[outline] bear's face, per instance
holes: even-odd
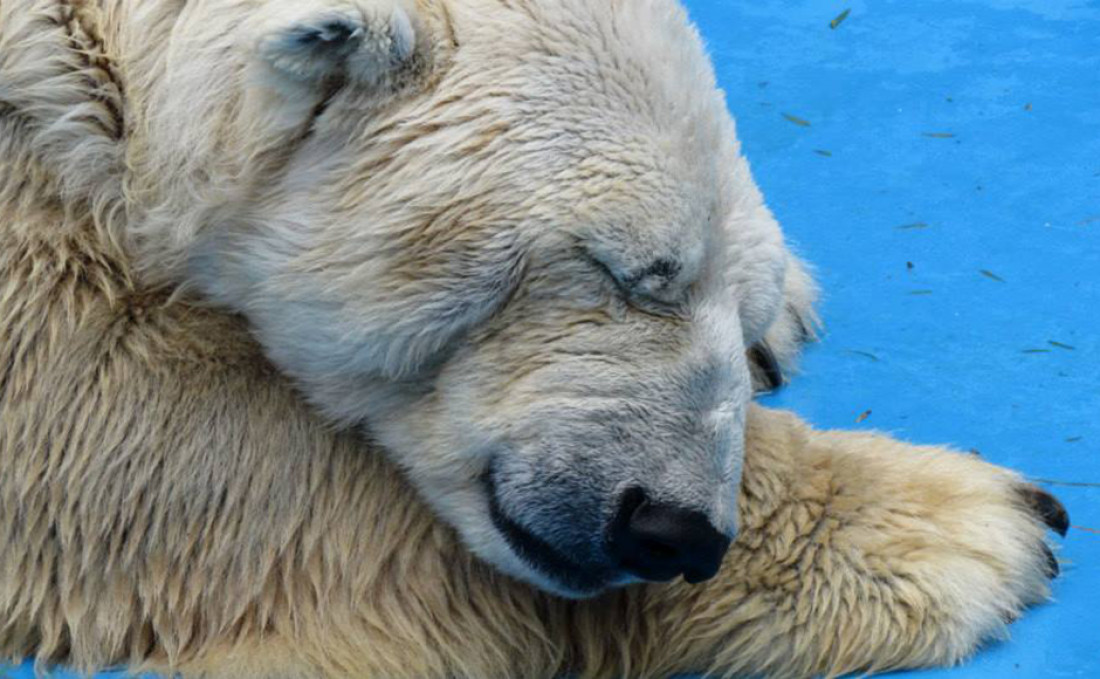
[[[557,0],[406,2],[398,0],[270,0],[257,6],[210,0],[186,5],[140,112],[147,135],[135,147],[133,246],[145,272],[189,287],[247,317],[269,356],[329,418],[365,427],[474,551],[497,567],[553,592],[579,597],[636,579],[704,579],[713,574],[735,528],[744,416],[752,392],[744,351],[762,335],[780,303],[786,250],[736,149],[732,125],[697,37],[671,0]]]

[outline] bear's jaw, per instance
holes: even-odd
[[[488,500],[489,514],[492,524],[521,562],[534,573],[522,578],[543,589],[567,598],[582,599],[597,595],[618,579],[606,565],[583,565],[521,525],[509,516],[500,504],[492,465],[482,477],[484,492]]]

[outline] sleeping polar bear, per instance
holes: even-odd
[[[661,677],[684,671],[802,676],[956,662],[1046,593],[1055,569],[1044,527],[1064,532],[1069,519],[1056,500],[1007,471],[943,449],[910,447],[877,435],[813,432],[792,416],[750,405],[753,389],[776,384],[813,328],[813,283],[789,252],[751,177],[698,36],[671,0],[0,0],[0,532],[0,650],[89,670],[123,663],[137,670],[205,677]]]

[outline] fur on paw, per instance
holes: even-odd
[[[844,484],[859,480],[867,489],[832,502],[852,503],[844,512],[854,523],[846,538],[859,549],[857,589],[861,597],[884,602],[883,612],[896,623],[897,651],[906,655],[893,658],[882,649],[870,657],[894,667],[954,663],[969,655],[986,640],[1007,636],[1007,624],[1018,618],[1026,608],[1049,598],[1049,582],[1060,572],[1049,539],[1048,529],[1063,535],[1070,525],[1067,511],[1055,497],[1021,479],[1017,474],[968,455],[927,447],[914,448],[877,435],[848,435],[844,448],[856,445],[876,454],[873,460],[857,454],[841,463],[852,466],[843,475]]]
[[[298,81],[313,82],[334,79],[347,79],[374,84],[410,60],[415,50],[417,37],[413,16],[397,0],[376,0],[372,1],[334,3],[326,2],[283,3],[288,7],[269,19],[260,39],[258,50],[261,59],[277,72]]]
[[[957,587],[953,626],[958,630],[952,635],[949,625],[940,641],[949,647],[953,641],[959,645],[945,652],[945,661],[953,663],[972,652],[986,639],[1007,637],[1006,625],[1019,618],[1027,607],[1043,602],[1050,597],[1049,581],[1060,575],[1060,569],[1046,532],[1050,530],[1064,537],[1069,527],[1069,516],[1064,506],[1052,495],[1028,483],[1016,481],[1010,483],[1007,501],[1015,515],[1015,522],[1001,521],[997,510],[990,508],[988,519],[979,514],[973,518],[975,531],[988,531],[986,543],[960,540],[959,553],[970,561],[971,578],[954,581],[951,571],[943,573],[943,589]]]

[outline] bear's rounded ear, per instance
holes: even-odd
[[[303,87],[325,89],[344,82],[382,88],[405,71],[417,54],[421,25],[414,3],[396,0],[282,0],[266,11],[257,46],[258,57],[275,83],[293,91]]]

